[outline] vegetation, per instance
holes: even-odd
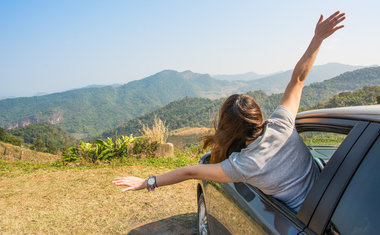
[[[144,134],[139,131],[142,130],[142,123],[144,123],[148,126],[153,126],[155,116],[160,119],[165,121],[168,126],[169,131],[175,130],[184,127],[210,127],[210,121],[216,114],[223,99],[213,100],[205,98],[195,98],[185,97],[184,99],[172,102],[168,105],[129,121],[126,123],[121,125],[114,129],[105,132],[99,137],[104,138],[112,136],[127,135],[132,134],[137,136]]]
[[[218,98],[227,96],[233,93],[239,93],[262,89],[267,92],[282,92],[289,79],[288,75],[280,81],[265,78],[254,81],[256,83],[242,82],[231,82],[214,79],[208,75],[198,74],[187,71],[180,73],[173,71],[163,71],[147,78],[116,87],[110,86],[86,88],[36,97],[8,99],[0,100],[0,126],[14,128],[40,122],[47,122],[60,125],[63,129],[79,138],[98,136],[103,132],[143,114],[164,106],[173,101],[187,97],[201,97]],[[346,73],[330,80],[315,84],[305,88],[302,105],[306,107],[312,106],[341,91],[358,89],[366,85],[380,85],[380,67],[362,69]],[[281,85],[281,89],[267,90],[276,85]],[[195,124],[199,121],[194,120]]]
[[[33,124],[23,127],[10,130],[9,131],[11,134],[20,138],[26,143],[29,144],[31,149],[42,152],[46,152],[54,154],[58,152],[64,152],[67,148],[75,143],[72,136],[71,136],[64,130],[59,126],[43,122],[45,123],[39,123]]]
[[[187,97],[185,98],[171,103],[150,113],[144,115],[134,119],[109,131],[104,132],[101,137],[105,138],[109,136],[134,134],[135,135],[141,134],[139,131],[142,127],[141,123],[146,123],[150,124],[154,122],[154,116],[166,121],[170,131],[186,127],[210,127],[211,120],[215,117],[221,104],[224,99],[211,100],[204,98],[193,98]],[[318,105],[307,108],[301,106],[300,111],[308,109],[325,108],[347,106],[362,105],[375,104],[379,98],[380,94],[379,90],[379,86],[368,86],[353,92],[352,91],[342,92],[336,95],[326,102],[320,102]],[[269,96],[264,91],[255,91],[246,93],[254,98],[260,105],[264,118],[268,118],[269,116],[280,102],[283,94],[273,94]],[[169,140],[179,144],[185,137],[176,137],[172,136]],[[189,138],[194,140],[201,135],[194,135]]]
[[[7,127],[19,127],[28,124],[40,122],[47,122],[59,124],[64,129],[71,134],[76,133],[81,137],[94,136],[121,123],[123,123],[137,116],[163,106],[172,101],[188,96],[200,96],[207,93],[216,93],[224,86],[230,86],[225,82],[213,79],[208,75],[196,74],[189,71],[181,73],[174,71],[164,71],[141,80],[132,82],[118,87],[109,86],[97,88],[86,88],[74,90],[42,96],[26,98],[20,98],[0,100],[0,126]]]
[[[12,162],[16,161],[21,162],[38,163],[36,162],[43,163],[53,163],[57,161],[61,161],[61,157],[57,155],[46,153],[39,152],[21,147],[12,144],[1,142],[0,143],[0,159],[7,162]]]
[[[331,108],[336,107],[354,106],[365,105],[376,104],[376,103],[380,104],[379,100],[380,94],[380,86],[366,86],[361,89],[359,89],[355,91],[350,91],[342,92],[332,97],[327,101],[326,102],[322,102],[310,108],[311,109]]]
[[[304,88],[302,97],[301,102],[301,106],[306,107],[311,107],[322,101],[326,101],[330,97],[334,95],[343,91],[351,91],[362,88],[365,86],[369,86],[380,85],[380,67],[373,67],[371,68],[367,68],[356,70],[352,72],[348,72],[340,75],[332,79],[324,81],[325,82],[314,83]]]
[[[324,132],[301,132],[300,135],[304,142],[307,146],[338,146],[342,143],[346,136],[345,134],[341,134]]]
[[[11,134],[7,131],[1,127],[0,128],[0,141],[1,141],[12,144],[17,146],[21,146],[23,144],[23,140],[22,139],[15,136]]]
[[[152,127],[150,128],[142,123],[143,136],[150,138],[151,140],[156,142],[159,143],[165,143],[168,137],[168,128],[165,124],[165,121],[163,121],[156,116],[154,114],[153,120],[154,118],[154,123]]]
[[[284,72],[271,75],[257,80],[249,81],[247,85],[244,86],[248,89],[242,91],[246,92],[250,90],[262,90],[267,93],[270,94],[276,93],[280,93],[284,91],[292,75],[293,70],[289,70]],[[333,78],[343,73],[355,70],[362,67],[357,66],[353,66],[340,64],[336,63],[331,63],[323,65],[317,66],[313,66],[304,84],[307,85],[318,82],[322,82],[329,79]]]
[[[122,136],[114,140],[112,138],[108,138],[106,141],[99,139],[92,143],[86,143],[82,142],[76,147],[70,147],[67,154],[63,154],[63,162],[88,162],[92,163],[101,162],[108,162],[115,159],[122,159],[127,158],[131,156],[135,156],[154,157],[156,151],[158,147],[158,142],[153,141],[149,138],[145,137],[136,138],[131,135],[129,136]]]
[[[111,184],[113,178],[129,175],[137,175],[143,177],[165,173],[173,167],[177,167],[173,162],[163,158],[161,163],[152,162],[148,163],[147,158],[134,161],[132,166],[127,164],[121,165],[116,164],[104,165],[80,165],[62,166],[52,163],[5,162],[0,160],[0,199],[1,203],[0,210],[0,234],[7,234],[126,234],[133,229],[155,221],[180,224],[185,228],[195,228],[191,234],[196,232],[196,192],[196,181],[188,181],[175,185],[156,189],[154,193],[148,193],[144,190],[134,192],[122,193],[121,189]],[[175,162],[179,164],[184,164],[180,161]],[[184,230],[175,232],[179,234]],[[197,164],[194,160],[192,164]]]

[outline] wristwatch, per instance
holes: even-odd
[[[147,180],[147,190],[150,191],[154,191],[154,189],[158,187],[156,181],[156,176],[150,176]]]

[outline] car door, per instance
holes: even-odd
[[[225,183],[207,182],[205,188],[208,198],[206,199],[209,223],[209,227],[212,234],[298,234],[305,226],[296,218],[296,214],[280,202],[263,194],[260,190],[245,183]]]
[[[305,228],[311,217],[319,200],[323,193],[308,196],[312,199],[302,205],[309,213],[301,213],[300,217],[280,202],[267,195],[263,194],[260,190],[247,184],[231,183],[222,183],[208,182],[204,185],[207,197],[206,201],[209,218],[210,231],[216,234],[223,234],[227,233],[236,234],[298,234]],[[322,119],[303,120],[298,122],[298,128],[302,131],[310,130],[325,131],[349,134],[342,144],[334,154],[338,156],[345,156],[350,148],[357,140],[368,124],[368,122],[353,121],[334,119]],[[313,187],[314,191],[324,192],[326,186],[322,183]],[[329,182],[332,177],[329,173],[322,177],[322,182]],[[330,165],[334,166],[334,162]]]
[[[309,234],[375,234],[370,231],[378,232],[380,228],[378,224],[378,212],[380,209],[380,204],[377,200],[380,186],[379,162],[380,150],[380,142],[379,138],[380,128],[380,123],[371,123],[366,126],[364,131],[356,142],[350,148],[345,157],[341,159],[340,163],[322,196],[318,202],[316,209],[312,212],[312,216],[304,233]]]

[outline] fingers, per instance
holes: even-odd
[[[323,22],[323,15],[322,13],[319,19],[317,24],[321,24],[319,23]]]
[[[133,187],[129,187],[124,189],[123,188],[122,192],[131,191],[135,190],[135,188]]]
[[[341,22],[346,19],[344,12],[343,14],[340,18],[336,18],[335,23],[335,25],[339,24]]]
[[[336,27],[333,29],[333,33],[338,30],[344,27],[344,25],[339,25],[341,26]]]
[[[330,21],[331,20],[338,15],[339,15],[340,11],[337,11],[334,13],[328,18],[325,20]]]
[[[326,21],[333,24],[334,26],[338,24],[344,20],[345,18],[345,13],[339,13],[341,14],[336,15],[333,17],[329,17]]]
[[[115,178],[112,182],[114,185],[119,186],[126,186],[128,187],[121,191],[124,191],[122,192],[134,190],[138,190],[146,188],[146,180],[142,178],[131,176],[126,176],[128,177],[123,177]]]

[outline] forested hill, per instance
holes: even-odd
[[[86,88],[36,97],[22,98],[0,100],[0,126],[6,128],[14,128],[40,122],[47,122],[60,125],[64,129],[78,138],[83,138],[87,136],[95,136],[120,124],[161,107],[173,101],[186,97],[205,97],[212,98],[225,97],[233,93],[240,93],[258,89],[258,86],[249,86],[248,82],[235,81],[231,82],[214,79],[206,74],[197,74],[190,71],[180,72],[166,70],[141,80],[131,82],[117,87],[111,86]],[[313,88],[304,95],[303,105],[308,107],[328,98],[340,91],[357,89],[367,85],[380,85],[380,67],[363,69],[352,72],[345,73],[337,77],[338,80],[334,82],[313,84]],[[264,112],[273,108],[274,102],[265,101]],[[266,86],[277,85],[275,81]],[[276,95],[270,96],[269,100],[275,99]],[[290,79],[286,78],[286,82]]]
[[[92,135],[99,134],[103,131],[111,128],[118,124],[125,122],[137,116],[163,106],[172,101],[188,96],[194,97],[220,92],[223,87],[230,86],[234,83],[216,80],[205,74],[197,74],[187,71],[181,73],[174,71],[166,70],[141,80],[131,82],[127,84],[117,87],[110,86],[97,88],[87,88],[74,90],[42,96],[26,98],[20,98],[0,100],[0,126],[7,128],[15,128],[38,122],[47,122],[60,125],[67,131],[71,133],[82,133],[86,135]]]
[[[133,134],[138,135],[143,123],[146,125],[152,125],[154,115],[165,121],[169,125],[169,129],[172,130],[184,127],[210,127],[210,121],[215,115],[224,99],[212,100],[201,98],[188,98],[182,100],[173,102],[164,107],[134,119],[111,130],[105,132],[100,136],[103,138],[116,135],[126,135]],[[343,91],[347,91],[342,93],[346,96],[352,95],[351,99],[358,102],[348,102],[347,105],[358,105],[370,103],[380,94],[376,93],[378,88],[366,88],[358,93],[352,93],[348,91],[359,89],[367,85],[380,85],[380,67],[375,67],[371,68],[367,68],[345,73],[335,78],[330,79],[320,83],[315,83],[304,87],[301,103],[304,109],[314,106],[320,102],[326,101],[334,95]],[[282,98],[282,93],[269,95],[262,91],[256,91],[246,93],[251,96],[259,103],[263,113],[266,118],[271,114]],[[368,97],[364,98],[363,92],[368,92]]]
[[[311,109],[318,109],[338,107],[355,106],[361,105],[376,104],[380,104],[380,86],[366,86],[360,89],[354,91],[350,91],[342,92],[330,98],[328,101],[322,102],[310,108]]]
[[[367,86],[380,85],[380,66],[376,67],[366,68],[344,73],[332,79],[327,80],[322,82],[314,83],[304,88],[301,102],[301,106],[308,107],[315,105],[317,102],[324,101],[331,97],[339,92],[346,91],[350,91],[358,89]]]
[[[33,149],[45,152],[56,153],[58,150],[63,151],[74,144],[74,140],[72,136],[71,136],[64,130],[60,127],[52,124],[43,122],[44,123],[38,123],[29,125],[24,127],[8,130],[9,133],[22,139],[26,143],[31,145]]]
[[[132,134],[141,136],[142,124],[152,126],[154,122],[154,117],[156,116],[165,121],[168,126],[169,130],[174,130],[185,127],[210,127],[210,126],[218,112],[220,106],[225,98],[213,100],[206,98],[198,98],[186,97],[184,99],[172,102],[165,106],[154,111],[133,119],[111,130],[106,131],[100,136],[97,138],[104,138],[122,135],[127,135]],[[254,98],[261,106],[264,117],[269,117],[270,113],[276,106],[279,103],[282,96],[281,94],[276,94],[269,96],[264,91],[255,91],[246,93]]]
[[[293,70],[289,70],[284,72],[275,74],[268,76],[263,77],[259,79],[253,79],[247,82],[245,89],[241,89],[244,91],[257,90],[262,90],[269,94],[276,93],[280,93],[284,91],[288,82],[292,75]],[[319,82],[335,77],[343,73],[353,71],[362,68],[361,66],[355,66],[347,65],[336,63],[329,63],[327,64],[314,66],[311,70],[305,82],[305,85],[308,85],[312,83]]]

